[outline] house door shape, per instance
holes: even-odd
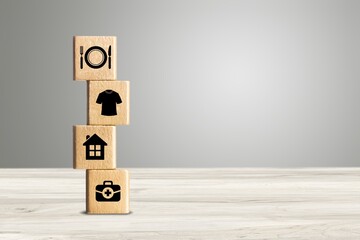
[[[85,151],[86,153],[86,160],[104,160],[105,152],[105,146],[107,146],[107,143],[98,136],[97,134],[93,134],[92,136],[88,135],[86,137],[87,140],[82,145],[86,147]]]

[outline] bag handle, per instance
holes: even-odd
[[[105,181],[104,180],[103,185],[109,185],[109,184],[105,184],[107,183],[111,183],[110,184],[111,185],[113,185],[113,181]]]

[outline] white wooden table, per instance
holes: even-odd
[[[0,239],[161,239],[204,239],[208,240],[257,239],[267,239],[356,240],[360,240],[360,169],[351,168],[342,169],[230,169],[130,169],[131,183],[131,215],[88,215],[84,212],[85,206],[85,171],[69,169],[0,169]]]

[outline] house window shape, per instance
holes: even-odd
[[[105,152],[105,146],[107,146],[107,143],[103,140],[96,134],[94,134],[90,137],[88,134],[86,137],[87,140],[83,143],[83,146],[85,146],[86,160],[104,160]]]

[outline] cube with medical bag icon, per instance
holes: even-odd
[[[115,80],[117,77],[117,56],[116,37],[110,36],[74,36],[73,41],[73,56],[74,80]]]
[[[86,170],[86,212],[92,214],[125,214],[129,213],[129,175],[127,170],[123,169],[116,169],[112,170]]]
[[[88,99],[87,124],[90,125],[129,125],[129,81],[88,81]]]

